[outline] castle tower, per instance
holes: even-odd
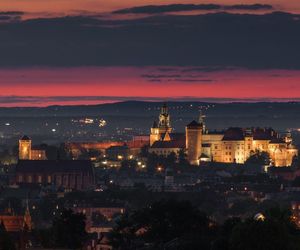
[[[31,139],[27,136],[23,136],[19,141],[19,160],[30,160],[31,158]]]
[[[168,112],[168,108],[166,104],[165,102],[161,109],[161,111],[159,117],[159,125],[158,123],[159,128],[169,130],[167,129],[171,128],[170,121],[170,116]]]
[[[152,146],[155,141],[157,141],[161,140],[164,134],[168,133],[168,134],[172,132],[172,130],[170,122],[170,116],[168,112],[168,108],[166,104],[164,104],[161,109],[159,117],[159,122],[154,121],[153,125],[151,129],[150,138],[150,146]]]
[[[187,159],[191,165],[199,165],[200,161],[200,157],[202,152],[202,133],[203,125],[195,121],[192,121],[191,123],[186,126],[186,143],[187,155]]]

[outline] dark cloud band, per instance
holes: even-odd
[[[171,12],[191,11],[200,10],[204,10],[208,11],[215,10],[249,10],[253,11],[262,10],[272,10],[273,6],[272,5],[264,4],[252,4],[248,5],[244,4],[236,5],[229,5],[207,4],[171,4],[169,5],[151,5],[129,8],[123,9],[115,11],[112,13],[119,14],[155,14]]]
[[[82,16],[18,21],[1,24],[0,35],[1,39],[0,50],[0,67],[47,66],[69,67],[76,66],[193,66],[196,72],[198,65],[210,72],[223,68],[238,67],[256,69],[300,69],[300,15],[279,12],[261,15],[220,13],[186,16],[163,15],[131,20],[100,20],[96,18]]]

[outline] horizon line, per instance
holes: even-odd
[[[246,103],[300,103],[300,97],[294,98],[273,98],[269,97],[261,98],[223,98],[207,97],[203,98],[191,97],[134,97],[108,96],[0,96],[0,108],[44,108],[56,106],[62,107],[75,106],[94,106],[112,104],[131,102],[157,103],[164,102],[176,102],[180,103],[189,102],[216,104]]]

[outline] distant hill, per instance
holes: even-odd
[[[36,142],[53,141],[57,142],[72,141],[115,140],[130,139],[133,135],[140,134],[148,134],[152,125],[154,120],[158,118],[162,102],[151,102],[128,101],[110,104],[69,106],[51,106],[43,108],[0,108],[0,144],[15,143],[22,134],[26,134],[34,137]],[[194,102],[168,102],[169,111],[171,118],[171,124],[176,132],[183,132],[187,123],[199,117],[199,110],[202,109],[206,117],[205,119],[206,125],[209,130],[221,130],[230,127],[272,127],[280,132],[286,132],[289,128],[300,145],[300,103],[296,102],[283,103],[277,102],[241,103],[216,103]],[[84,118],[93,118],[94,124],[83,125],[77,122]],[[106,122],[106,127],[99,127],[99,122],[103,118]]]
[[[80,116],[84,115],[87,116],[110,115],[125,116],[123,115],[145,116],[157,114],[162,102],[125,101],[127,102],[121,102],[109,104],[89,105],[67,106],[32,107],[28,107],[0,108],[0,116],[11,117],[46,116]],[[247,103],[217,103],[195,102],[168,102],[170,112],[176,115],[190,116],[193,115],[195,116],[201,107],[210,107],[205,113],[210,116],[217,116],[250,117],[266,117],[278,119],[280,118],[293,116],[295,118],[299,116],[300,118],[300,102],[269,102]]]

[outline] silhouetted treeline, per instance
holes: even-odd
[[[196,249],[207,250],[293,250],[300,249],[300,232],[293,222],[289,211],[276,207],[255,216],[243,220],[239,218],[229,218],[222,224],[218,224],[211,218],[187,201],[179,201],[170,200],[156,202],[152,205],[124,215],[121,218],[110,235],[111,243],[115,249],[129,250],[134,249],[174,249],[194,250]]]

